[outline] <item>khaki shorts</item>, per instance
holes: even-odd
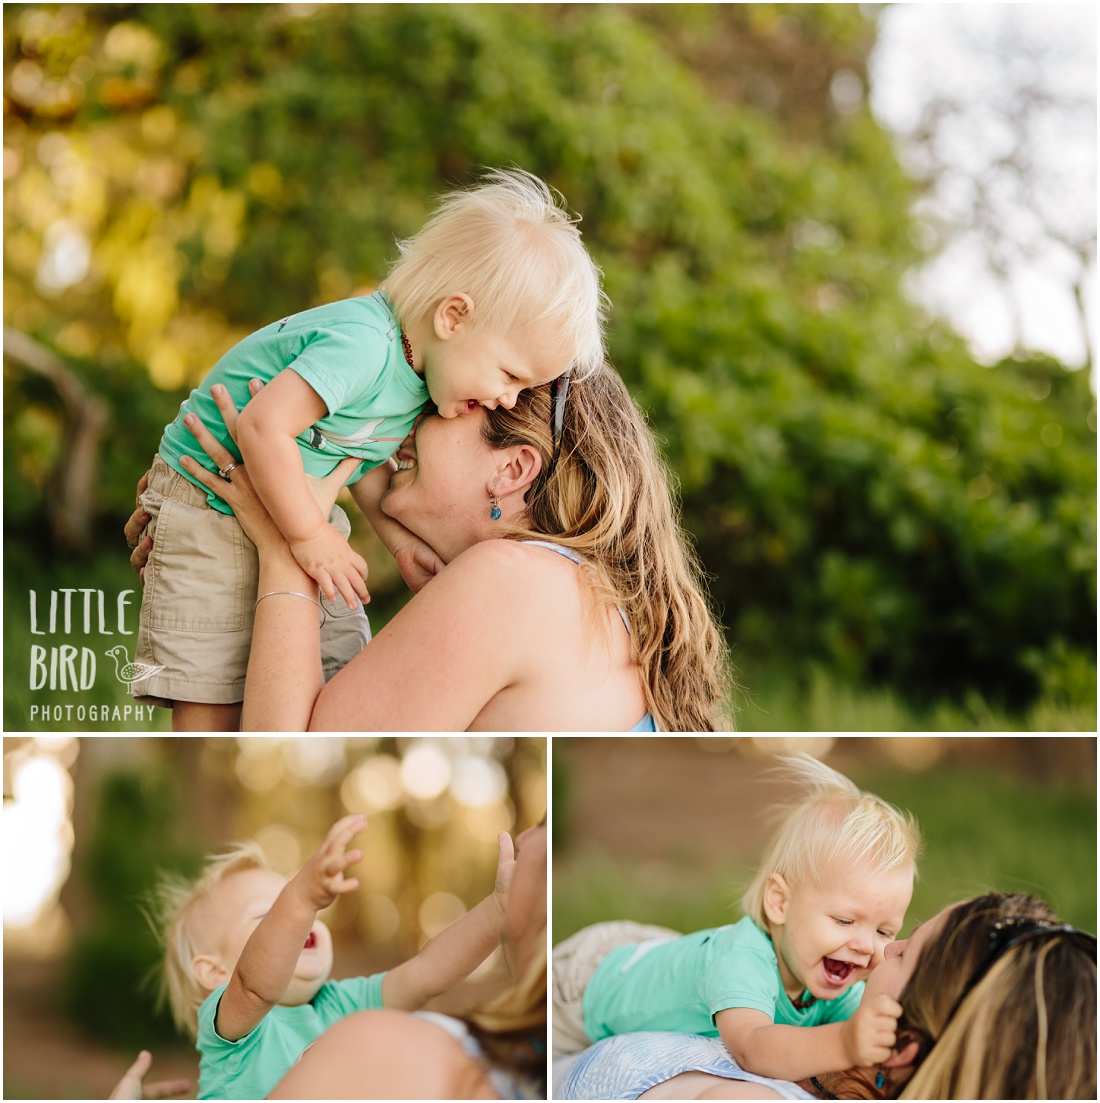
[[[628,921],[611,921],[585,927],[553,948],[552,960],[553,1042],[552,1054],[554,1059],[582,1050],[592,1043],[585,1033],[582,1002],[585,989],[600,962],[613,950],[622,945],[646,942],[652,940],[682,937],[680,933],[667,928]]]
[[[171,707],[175,701],[226,704],[243,702],[245,677],[251,643],[258,578],[258,558],[254,544],[247,538],[235,517],[211,508],[205,491],[177,472],[158,456],[154,458],[149,485],[141,500],[151,518],[142,535],[154,538],[146,569],[135,660],[164,668],[132,686],[132,695],[142,703]],[[325,617],[321,632],[322,663],[326,682],[371,640],[369,623],[363,608],[350,609],[338,594],[335,603],[321,596]],[[350,522],[341,507],[334,506],[328,520],[346,537],[350,534]]]

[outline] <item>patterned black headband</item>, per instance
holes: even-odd
[[[952,1019],[965,999],[1004,954],[1014,947],[1031,940],[1062,935],[1070,937],[1089,953],[1095,963],[1097,942],[1096,936],[1079,930],[1067,924],[1056,924],[1042,920],[1016,916],[998,920],[990,931],[987,953],[960,994],[945,1023]]]

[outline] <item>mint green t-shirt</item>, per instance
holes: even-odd
[[[249,1034],[231,1043],[218,1035],[214,1026],[218,1004],[227,985],[221,986],[210,994],[199,1009],[197,1045],[200,1057],[198,1099],[265,1099],[309,1045],[338,1020],[355,1011],[382,1008],[382,981],[385,973],[326,983],[310,1003],[294,1007],[275,1006]]]
[[[180,456],[189,455],[213,473],[218,469],[183,423],[184,415],[193,411],[239,462],[241,453],[230,437],[210,393],[213,384],[224,384],[240,410],[249,400],[248,382],[255,377],[267,383],[288,367],[302,377],[326,404],[327,414],[296,438],[306,474],[324,477],[345,457],[353,456],[364,460],[347,482],[355,481],[387,459],[408,433],[429,397],[425,383],[409,366],[402,351],[401,330],[383,291],[368,296],[344,300],[311,309],[270,324],[245,338],[222,357],[182,405],[176,419],[165,429],[158,452],[171,467],[195,483],[180,464]],[[224,513],[232,513],[228,504],[207,491],[208,504]]]
[[[761,1011],[778,1024],[811,1026],[848,1019],[857,1008],[865,985],[859,981],[833,1000],[815,1000],[807,1009],[796,1009],[784,990],[771,938],[746,917],[734,924],[677,937],[617,947],[600,962],[584,991],[582,1003],[585,1031],[591,1041],[633,1031],[660,1030],[719,1037],[714,1017],[720,1011],[737,1006]]]

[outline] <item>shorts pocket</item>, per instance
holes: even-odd
[[[193,506],[172,498],[163,498],[146,531],[154,540],[146,571],[145,618],[150,628],[188,632],[239,632],[244,626],[250,587],[253,600],[255,592],[255,564],[249,574],[249,561],[256,559],[253,545],[248,545],[237,519],[206,506]],[[145,507],[153,513],[153,501]]]

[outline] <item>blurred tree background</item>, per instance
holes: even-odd
[[[547,810],[546,739],[505,737],[85,738],[55,736],[4,740],[5,919],[4,938],[4,1097],[9,1098],[103,1098],[143,1046],[156,1056],[152,1079],[198,1075],[194,1046],[177,1034],[168,1014],[157,1009],[151,975],[162,955],[143,911],[160,871],[195,872],[203,857],[238,839],[256,838],[279,873],[293,875],[341,815],[365,811],[369,826],[356,842],[364,857],[355,871],[362,886],[323,914],[334,934],[335,978],[376,973],[412,956],[423,942],[493,890],[499,830],[517,833],[539,821]],[[436,1006],[456,1013],[499,990],[505,977],[499,953]]]
[[[1068,921],[1087,931],[1096,930],[1096,739],[1092,737],[924,737],[739,736],[647,739],[555,738],[553,746],[553,943],[590,923],[625,918],[691,931],[732,922],[741,917],[740,898],[754,876],[772,830],[766,809],[792,796],[790,787],[768,778],[778,755],[804,750],[852,779],[857,785],[916,815],[925,841],[905,931],[952,903],[989,890],[1030,892],[1045,899]]]
[[[77,562],[84,586],[132,586],[119,535],[138,479],[185,393],[233,342],[279,315],[375,288],[395,254],[394,239],[416,232],[437,193],[472,180],[480,166],[517,164],[547,178],[579,213],[613,303],[611,358],[649,414],[682,493],[684,517],[704,560],[745,687],[738,724],[748,729],[1009,728],[1095,730],[1095,402],[1087,372],[1023,351],[990,368],[976,363],[960,336],[904,298],[901,279],[923,257],[911,210],[917,189],[866,103],[867,60],[874,43],[875,18],[860,5],[32,5],[5,5],[5,587],[10,609],[25,610],[27,588],[56,583]],[[354,537],[371,562],[373,615],[384,618],[405,596],[396,573],[362,524]],[[4,704],[9,726],[24,727],[30,702],[23,669],[9,658]],[[23,614],[7,615],[8,654],[27,651]]]

